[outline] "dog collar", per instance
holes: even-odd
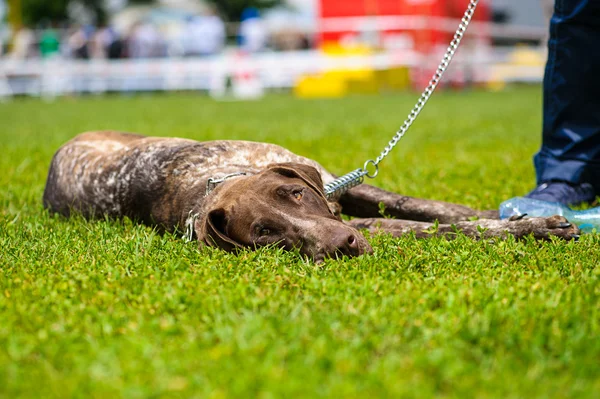
[[[211,191],[213,191],[216,186],[221,183],[229,179],[235,177],[248,175],[247,174],[246,172],[237,172],[235,173],[229,174],[219,178],[214,178],[212,177],[207,180],[206,187],[205,196],[209,195]]]
[[[188,217],[185,222],[185,233],[183,237],[186,242],[190,242],[193,240],[194,232],[194,225],[196,220],[199,216],[199,213],[193,213],[193,210],[189,210]]]

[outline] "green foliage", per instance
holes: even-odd
[[[50,1],[44,0],[22,0],[22,15],[23,23],[27,25],[36,25],[42,22],[59,21],[63,21],[67,19],[67,7],[69,0],[54,0]]]
[[[79,3],[83,5],[95,15],[97,23],[105,23],[107,16],[105,6],[105,0],[21,0],[22,4],[22,12],[23,22],[27,25],[36,25],[42,23],[50,23],[63,22],[69,20],[68,7],[70,3]],[[151,0],[147,1],[137,1],[140,2],[151,3]]]
[[[0,106],[0,250],[0,397],[464,397],[532,398],[563,397],[594,398],[600,390],[600,235],[583,235],[580,242],[490,241],[475,241],[458,234],[456,240],[370,237],[375,254],[354,259],[330,260],[319,266],[274,248],[231,255],[215,249],[198,249],[196,244],[123,220],[86,221],[77,217],[68,220],[46,214],[40,203],[51,154],[66,140],[85,130],[113,129],[204,140],[223,138],[274,142],[315,159],[339,175],[353,169],[378,153],[413,105],[416,94],[306,101],[275,95],[256,102],[216,102],[193,93],[153,96],[65,98],[52,103],[24,98]],[[382,164],[376,185],[405,194],[462,203],[479,208],[495,208],[503,199],[526,192],[534,184],[531,156],[539,145],[540,97],[538,88],[492,93],[472,92],[436,94],[396,150]]]
[[[50,23],[63,22],[68,20],[68,7],[70,3],[79,2],[96,15],[97,23],[102,23],[106,21],[107,15],[105,7],[105,0],[21,0],[22,4],[22,12],[23,22],[27,25],[36,25],[42,23]],[[239,21],[243,10],[248,7],[254,7],[260,9],[266,9],[282,3],[281,0],[207,0],[212,3],[227,20],[235,22]],[[129,0],[129,4],[150,4],[155,3],[155,0]]]

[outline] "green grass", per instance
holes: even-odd
[[[373,256],[314,264],[273,248],[234,255],[184,242],[177,236],[159,234],[127,221],[89,221],[48,216],[40,203],[51,154],[66,140],[85,130],[113,129],[202,140],[224,138],[274,142],[315,159],[339,175],[362,165],[365,159],[376,156],[412,107],[416,94],[307,101],[280,95],[249,103],[221,103],[191,94],[63,99],[51,103],[25,98],[0,107],[0,397],[418,397],[578,397],[596,397],[600,389],[600,237],[586,234],[579,242],[476,241],[460,236],[456,240],[372,237]],[[499,93],[469,92],[436,94],[398,148],[382,164],[376,185],[405,194],[462,203],[476,208],[495,208],[504,199],[527,192],[535,182],[531,158],[539,145],[541,97],[538,88],[518,88]]]

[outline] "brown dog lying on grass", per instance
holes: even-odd
[[[336,178],[314,161],[294,154],[281,147],[271,144],[240,141],[218,141],[204,142],[175,138],[160,138],[108,131],[83,133],[59,148],[52,161],[43,197],[44,207],[68,217],[73,210],[88,218],[106,215],[116,218],[125,216],[170,232],[190,228],[190,237],[196,237],[201,244],[214,246],[230,251],[240,248],[253,248],[269,245],[277,245],[289,250],[296,249],[302,254],[319,261],[326,257],[339,255],[356,256],[373,251],[358,229],[388,232],[397,236],[413,231],[417,237],[454,234],[458,231],[477,238],[533,235],[536,239],[547,239],[551,234],[569,240],[576,236],[579,230],[562,217],[498,220],[497,211],[477,211],[465,206],[398,195],[366,184],[354,188],[335,201],[327,201],[322,186]],[[393,219],[378,217],[381,204]],[[345,222],[340,218],[340,208],[346,215],[358,218]]]

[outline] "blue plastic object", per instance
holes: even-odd
[[[597,207],[585,210],[574,210],[563,204],[556,202],[550,202],[522,197],[515,197],[501,203],[499,211],[500,218],[504,219],[525,214],[532,217],[547,217],[555,215],[560,215],[565,217],[568,221],[577,225],[582,232],[591,232],[595,229],[600,230],[600,207]]]

